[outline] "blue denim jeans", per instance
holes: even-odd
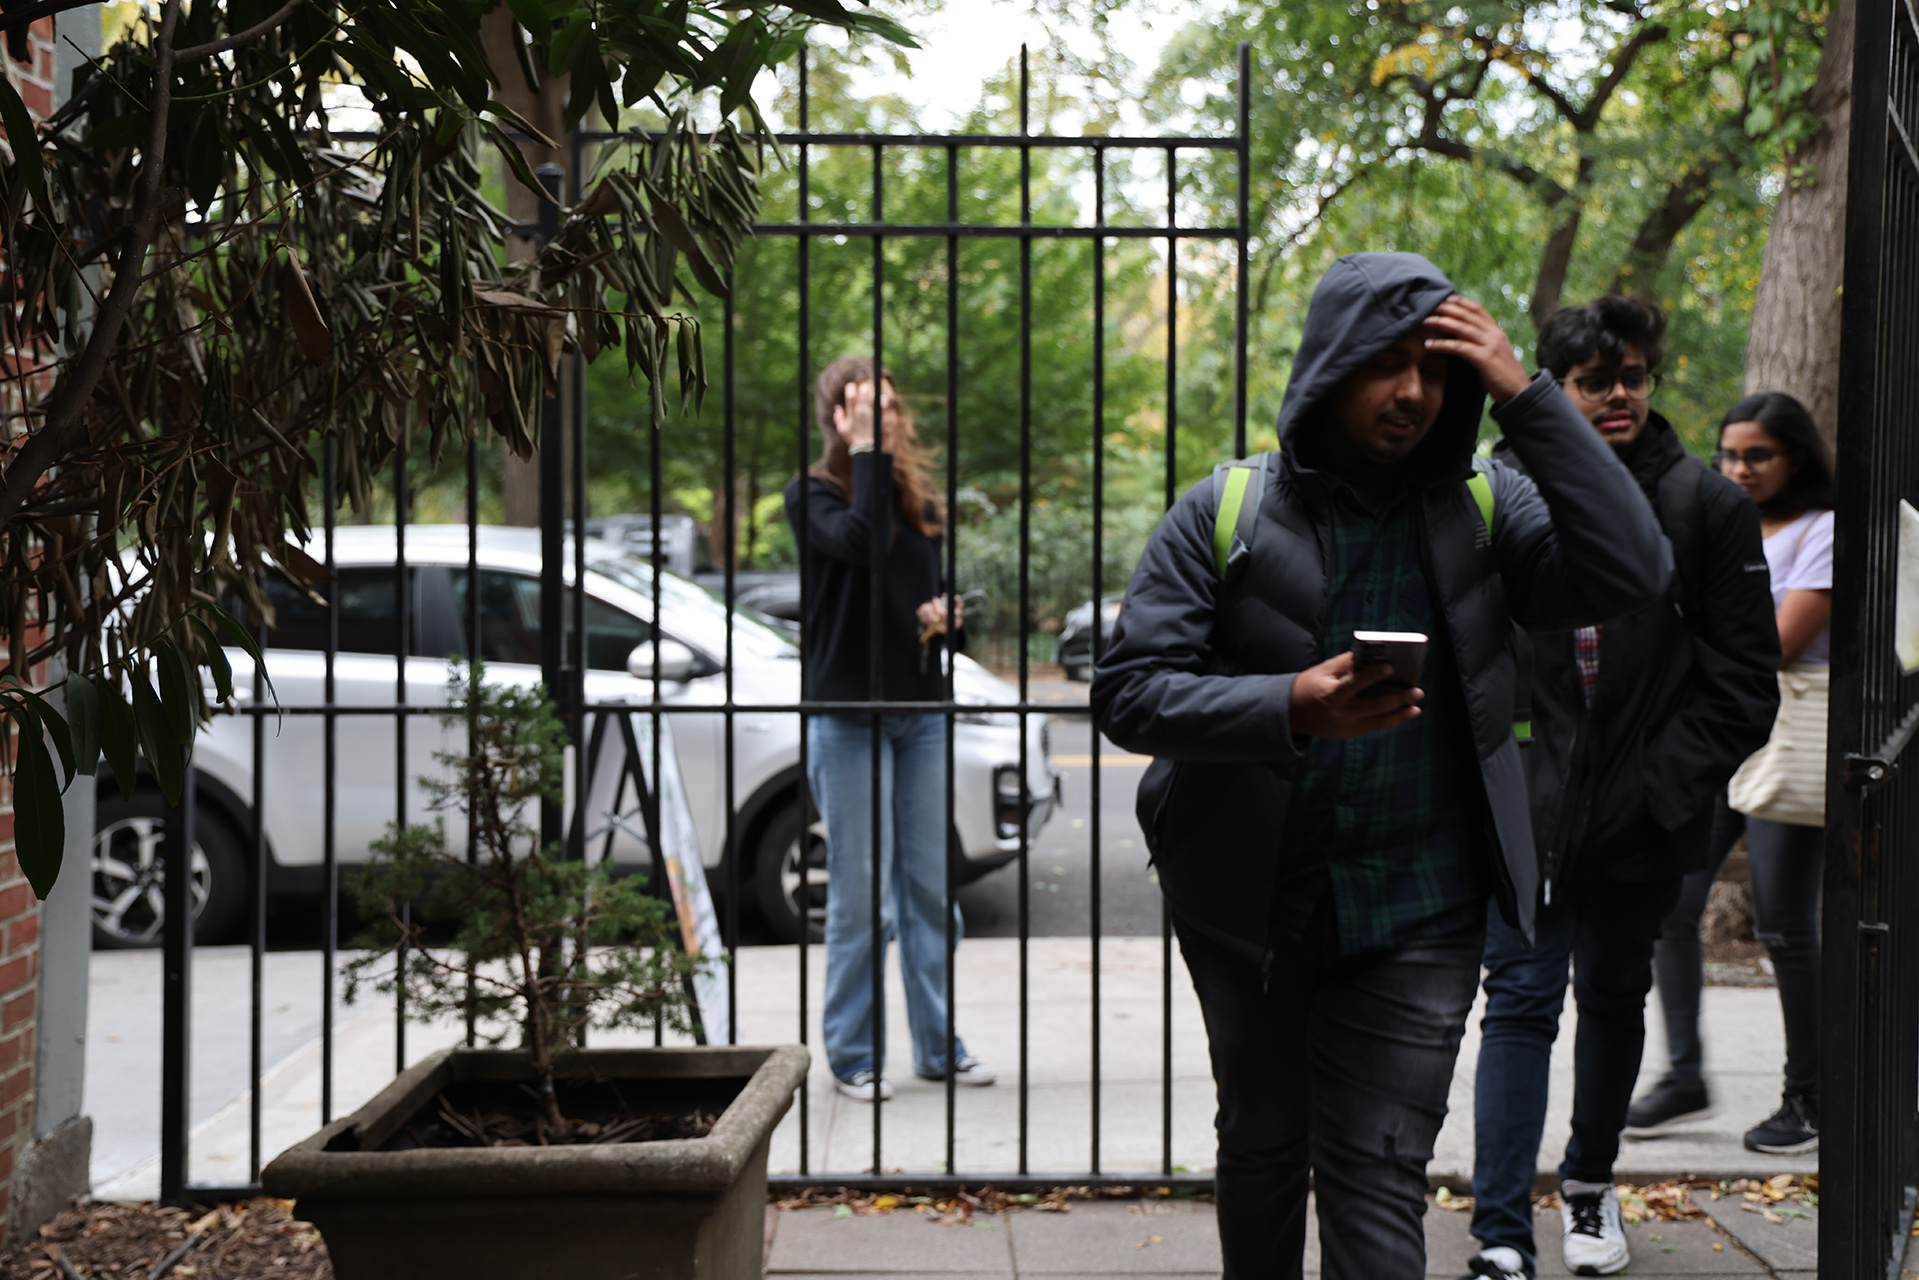
[[[1644,1048],[1644,1003],[1651,986],[1653,945],[1680,892],[1680,877],[1647,882],[1583,884],[1537,913],[1533,948],[1491,909],[1484,960],[1487,997],[1475,1089],[1474,1235],[1483,1247],[1508,1246],[1521,1252],[1532,1275],[1535,1253],[1531,1197],[1547,1104],[1550,1061],[1564,1000],[1570,961],[1578,1019],[1574,1049],[1575,1087],[1571,1134],[1559,1172],[1560,1179],[1609,1183]]]
[[[945,799],[945,728],[942,716],[923,714],[881,715],[879,739],[879,840],[876,860],[873,821],[872,717],[862,714],[815,715],[807,720],[808,782],[828,832],[823,1037],[829,1067],[840,1080],[881,1066],[885,1059],[883,1013],[874,1006],[874,967],[884,965],[884,943],[898,939],[915,1072],[937,1078],[946,1072],[947,972],[946,952],[948,821]],[[876,861],[879,878],[882,940],[876,951],[872,907]],[[956,905],[951,910],[956,944],[962,927]],[[955,1055],[966,1056],[963,1043],[955,1039]]]

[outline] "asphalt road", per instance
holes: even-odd
[[[1083,714],[1055,714],[1052,735],[1054,756],[1063,776],[1064,804],[1032,842],[1023,871],[1017,861],[962,889],[957,896],[969,937],[1015,936],[1019,933],[1021,884],[1026,884],[1027,936],[1086,936],[1092,933],[1095,870],[1099,881],[1099,932],[1114,936],[1156,936],[1161,932],[1162,901],[1134,812],[1135,792],[1147,759],[1127,754],[1102,737],[1098,738],[1099,818],[1096,847],[1092,800],[1094,747],[1089,721]]]

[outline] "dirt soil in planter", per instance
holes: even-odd
[[[333,1274],[324,1245],[313,1226],[290,1216],[291,1201],[264,1199],[179,1210],[150,1203],[99,1203],[67,1211],[40,1228],[38,1238],[0,1253],[0,1280],[276,1280],[331,1280]]]
[[[706,1137],[720,1114],[745,1085],[745,1079],[718,1078],[681,1080],[562,1080],[558,1086],[560,1110],[569,1123],[563,1134],[543,1133],[534,1086],[521,1082],[465,1081],[451,1085],[408,1120],[381,1150],[625,1143]]]

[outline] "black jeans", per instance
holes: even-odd
[[[1782,1009],[1787,1053],[1784,1088],[1817,1104],[1819,1096],[1819,1044],[1821,1000],[1820,911],[1824,830],[1750,818],[1729,809],[1723,794],[1716,804],[1708,868],[1686,877],[1679,902],[1666,921],[1655,957],[1655,972],[1669,1047],[1669,1077],[1691,1084],[1702,1079],[1703,1049],[1697,1021],[1703,985],[1703,961],[1699,927],[1712,881],[1742,831],[1750,849],[1751,883],[1757,935],[1772,962]]]
[[[1479,928],[1357,957],[1338,957],[1327,944],[1276,945],[1268,984],[1256,965],[1182,924],[1178,936],[1204,1015],[1218,1095],[1217,1213],[1226,1280],[1297,1280],[1302,1274],[1309,1173],[1316,1196],[1325,1280],[1414,1280],[1425,1275],[1426,1170],[1445,1114],[1456,1054],[1477,988],[1484,933]]]

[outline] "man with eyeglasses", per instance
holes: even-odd
[[[1544,1128],[1550,1061],[1571,967],[1578,1015],[1572,1129],[1558,1173],[1564,1264],[1574,1274],[1613,1275],[1631,1262],[1611,1179],[1642,1054],[1653,948],[1685,874],[1705,865],[1713,800],[1742,761],[1766,742],[1776,712],[1778,643],[1756,508],[1737,488],[1686,452],[1668,421],[1651,407],[1664,348],[1665,316],[1646,303],[1616,295],[1554,313],[1540,327],[1535,357],[1636,478],[1671,544],[1677,571],[1664,599],[1597,626],[1518,638],[1533,654],[1531,742],[1524,759],[1542,875],[1534,946],[1494,913],[1485,952],[1487,1002],[1477,1074],[1473,1233],[1482,1246],[1472,1276],[1533,1277],[1535,1250],[1531,1195]],[[1494,456],[1518,464],[1502,446]]]

